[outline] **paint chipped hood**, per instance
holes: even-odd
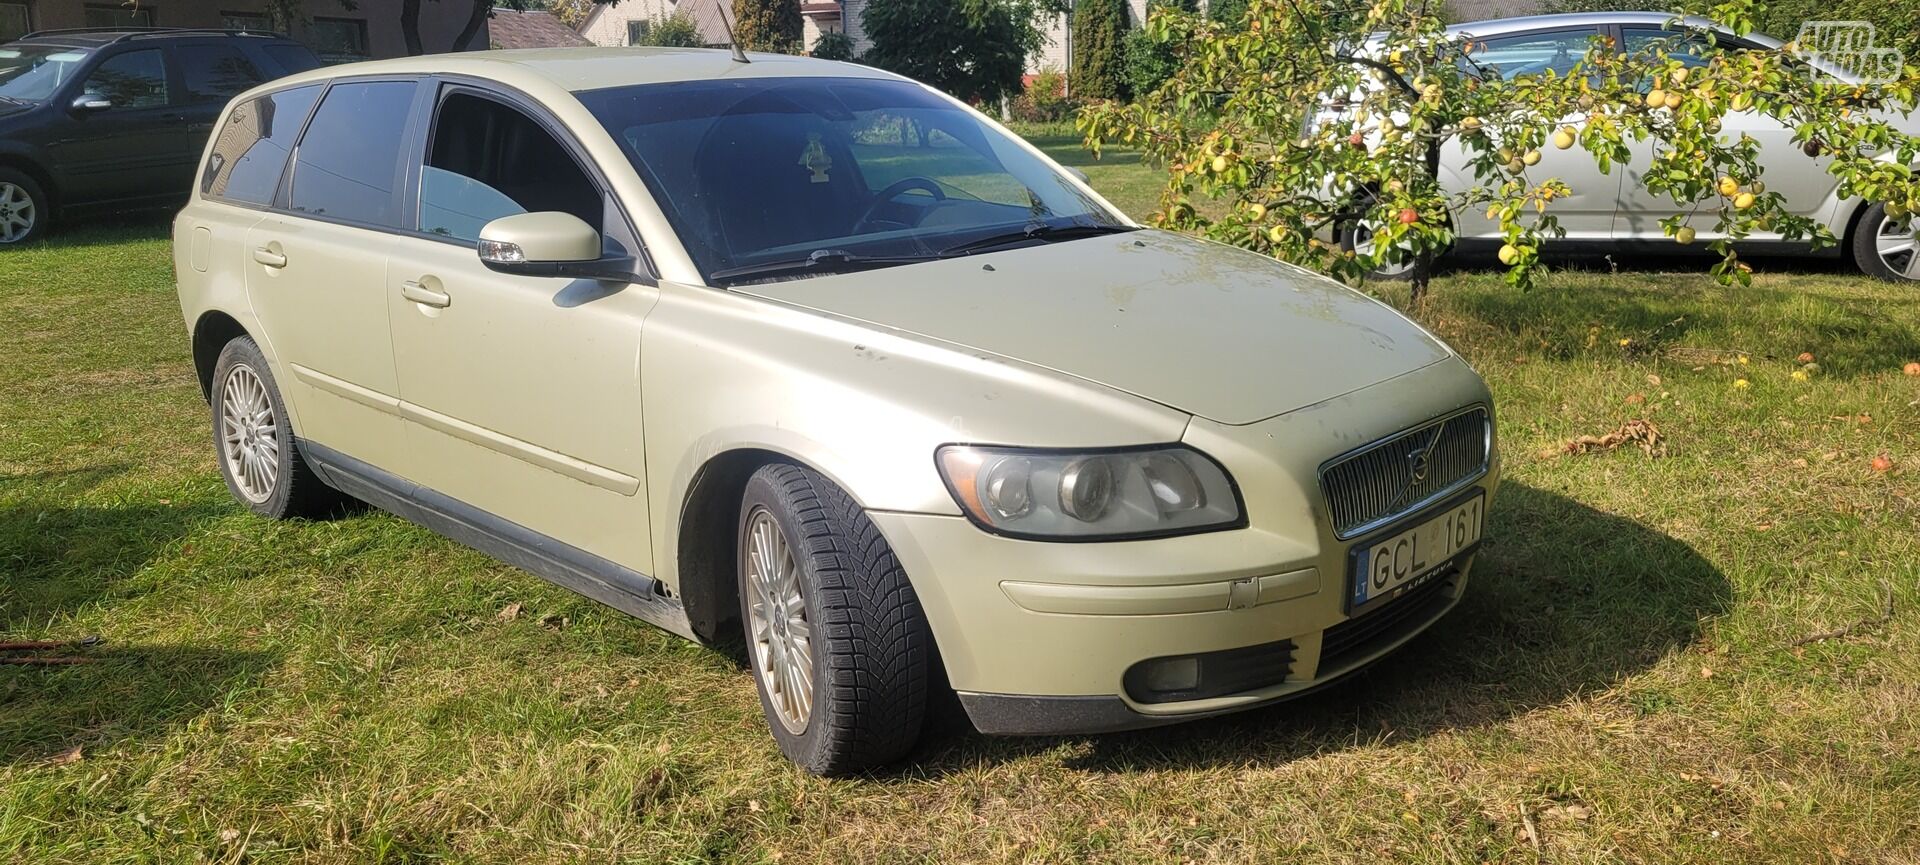
[[[734,290],[1049,368],[1221,423],[1250,424],[1431,365],[1452,355],[1449,347],[1395,310],[1328,279],[1251,252],[1167,232],[1143,230],[894,268],[746,286]]]

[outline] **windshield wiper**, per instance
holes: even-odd
[[[890,256],[866,256],[853,254],[842,250],[822,249],[813,252],[805,258],[784,260],[722,269],[713,272],[708,276],[713,282],[724,284],[797,275],[843,273],[931,261],[939,257],[930,255]]]
[[[940,256],[945,257],[964,255],[1011,244],[1035,240],[1056,241],[1127,232],[1139,230],[1131,226],[1108,224],[1074,224],[1059,226],[1034,221],[1018,231],[999,233],[942,250]]]

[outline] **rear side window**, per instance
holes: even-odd
[[[167,74],[162,51],[158,49],[142,49],[118,54],[103,61],[89,76],[84,85],[86,95],[102,97],[110,101],[112,110],[137,109],[163,106],[168,103]]]
[[[398,227],[395,187],[401,147],[415,90],[413,82],[348,82],[334,85],[321,101],[296,152],[290,204],[296,212],[385,227]]]
[[[535,120],[500,102],[466,93],[454,93],[441,104],[421,181],[419,227],[423,231],[470,242],[477,240],[481,228],[492,219],[529,212],[557,211],[569,213],[599,230],[604,216],[604,203],[600,192],[565,146]]]
[[[235,47],[228,45],[185,45],[176,50],[186,88],[187,101],[192,103],[225,102],[234,96],[266,80],[254,63]]]
[[[322,90],[322,85],[311,85],[277,92],[254,98],[234,107],[215,139],[202,180],[202,193],[211,197],[258,205],[271,204],[302,124]]]
[[[318,68],[321,64],[313,52],[304,46],[288,44],[267,45],[264,50],[269,57],[280,65],[284,74],[290,75]]]

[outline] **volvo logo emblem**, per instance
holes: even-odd
[[[1436,427],[1425,443],[1410,451],[1406,457],[1408,470],[1406,483],[1393,504],[1394,510],[1407,505],[1429,478],[1433,453],[1439,442],[1443,428]]]

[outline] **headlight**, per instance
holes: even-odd
[[[1238,491],[1222,467],[1200,451],[1180,445],[1108,450],[1070,451],[948,445],[937,450],[936,463],[958,504],[977,525],[995,533],[1032,539],[1105,540],[1157,537],[1237,527],[1245,524]]]

